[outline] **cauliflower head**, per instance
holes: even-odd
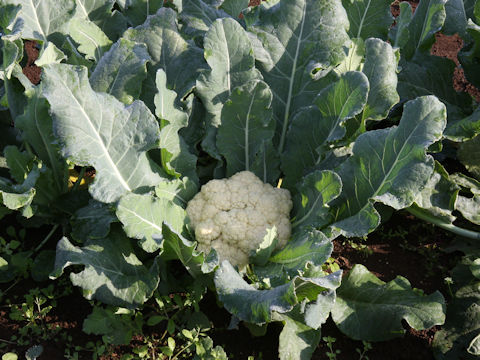
[[[291,234],[291,226],[289,215],[293,205],[289,191],[285,189],[275,188],[269,184],[264,184],[254,173],[247,171],[242,171],[229,178],[217,180],[212,180],[202,186],[201,190],[188,204],[186,210],[192,225],[198,245],[197,249],[208,253],[212,247],[217,251],[220,260],[229,260],[231,264],[241,267],[247,265],[250,253],[258,248],[267,232],[266,230],[276,226],[278,237],[277,249],[285,246]]]

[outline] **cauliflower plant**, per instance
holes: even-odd
[[[198,244],[198,250],[209,252],[212,247],[216,250],[221,261],[225,259],[241,268],[248,264],[250,252],[256,250],[263,240],[267,230],[275,226],[277,230],[278,238],[277,248],[284,247],[291,234],[291,226],[289,215],[293,205],[289,191],[285,189],[275,188],[269,184],[264,184],[254,173],[247,171],[242,171],[227,179],[213,180],[202,186],[201,191],[188,203],[186,211],[191,221]]]

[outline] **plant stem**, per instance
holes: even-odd
[[[406,210],[418,218],[426,221],[446,230],[461,236],[476,240],[480,240],[480,233],[470,230],[459,227],[450,223],[447,223],[433,216],[429,216],[429,215],[413,207],[406,208]]]
[[[53,235],[58,228],[59,226],[59,224],[56,224],[47,235],[39,245],[34,249],[34,253],[40,250],[44,245]]]

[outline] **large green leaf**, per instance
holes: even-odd
[[[475,23],[469,18],[467,25],[467,34],[471,37],[472,41],[465,48],[461,49],[458,54],[458,58],[464,70],[466,78],[475,86],[480,86],[480,77],[478,69],[478,64],[480,57],[480,26]],[[477,23],[480,23],[480,21],[477,20]]]
[[[107,52],[112,43],[111,41],[96,24],[87,19],[79,18],[78,17],[71,20],[69,26],[69,34],[75,42],[79,44],[78,49],[81,53],[85,54],[87,59],[98,62],[105,52]]]
[[[243,170],[251,171],[251,165],[253,164],[258,153],[261,149],[262,143],[272,139],[275,131],[275,124],[272,120],[272,111],[271,106],[272,98],[272,94],[267,84],[260,80],[252,80],[244,85],[233,89],[232,93],[226,102],[222,110],[221,117],[221,124],[218,129],[217,138],[217,146],[220,153],[225,157],[227,165],[227,176],[231,176],[236,173]]]
[[[462,195],[458,195],[456,199],[455,205],[455,209],[461,212],[464,218],[476,224],[480,225],[480,183],[474,179],[469,177],[462,174],[454,174],[452,177],[456,184],[457,184],[463,189],[465,193],[470,194],[466,196]]]
[[[459,119],[455,121],[450,121],[447,123],[447,127],[444,134],[447,139],[458,142],[462,142],[471,139],[480,134],[480,105],[472,114],[462,119]]]
[[[237,19],[239,15],[240,15],[243,10],[247,9],[247,8],[249,4],[249,0],[225,0],[219,8],[223,10],[231,16]]]
[[[389,28],[393,22],[393,17],[390,10],[391,0],[343,0],[342,2],[347,12],[350,24],[349,33],[352,38],[360,38],[364,39],[371,38],[378,38],[386,40]]]
[[[420,191],[425,185],[431,176],[434,166],[433,158],[425,154],[429,146],[440,139],[446,123],[445,106],[433,96],[425,96],[409,102],[405,104],[399,126],[395,127],[367,132],[358,137],[353,148],[353,155],[342,164],[338,170],[343,184],[342,194],[332,202],[331,206],[333,215],[335,219],[333,226],[347,236],[363,236],[374,230],[380,224],[380,216],[373,206],[376,201],[397,209],[401,209],[411,205]]]
[[[215,251],[213,251],[209,254],[201,253],[195,250],[197,244],[188,240],[178,232],[172,229],[170,225],[164,222],[162,226],[162,232],[164,236],[164,245],[163,243],[164,252],[161,256],[166,260],[179,259],[187,270],[193,277],[197,278],[202,275],[214,271],[218,264],[218,258]]]
[[[478,135],[472,139],[461,144],[459,149],[457,153],[458,158],[473,175],[480,181],[480,135]]]
[[[344,122],[360,113],[366,104],[369,90],[369,83],[367,78],[362,72],[346,72],[335,82],[323,89],[314,100],[315,107],[302,108],[291,121],[290,128],[287,134],[287,141],[284,154],[282,154],[282,168],[285,174],[285,183],[287,187],[291,188],[308,172],[320,163],[329,147],[329,143],[343,138],[345,134]]]
[[[420,2],[415,11],[413,17],[408,26],[408,30],[409,38],[402,48],[402,54],[406,59],[410,59],[417,53],[428,53],[435,40],[435,35],[442,27],[446,18],[445,7],[446,0],[424,0]],[[404,8],[406,12],[409,9]]]
[[[223,10],[208,4],[207,2],[200,0],[193,1],[187,0],[173,0],[173,2],[180,11],[179,19],[186,25],[182,30],[189,36],[204,36],[205,34],[213,24],[216,19],[224,18],[230,15]],[[244,0],[235,0],[236,6],[240,3],[244,2]]]
[[[412,9],[409,3],[405,1],[406,2],[400,2],[400,15],[396,19],[396,25],[390,29],[389,34],[389,38],[391,43],[393,47],[398,48],[403,48],[409,40],[410,35],[409,26],[412,19]]]
[[[348,27],[348,19],[340,0],[293,0],[291,1],[282,1],[272,7],[259,7],[258,21],[247,29],[255,35],[254,44],[255,56],[265,80],[271,88],[274,95],[273,110],[275,120],[277,124],[277,141],[279,153],[283,152],[286,140],[286,134],[292,118],[296,111],[306,105],[310,105],[315,97],[326,84],[313,80],[324,76],[346,56],[343,47],[349,39],[346,31]]]
[[[22,137],[33,149],[38,157],[52,172],[52,178],[54,182],[54,186],[58,193],[64,193],[67,189],[68,167],[61,156],[59,147],[54,136],[52,126],[52,120],[49,114],[49,107],[47,101],[40,95],[42,87],[40,86],[35,92],[31,93],[27,106],[23,115],[15,118],[15,126],[22,131]]]
[[[62,275],[65,268],[72,265],[81,265],[85,266],[81,272],[69,274],[73,285],[82,287],[84,296],[88,299],[95,299],[107,304],[130,308],[138,307],[144,303],[153,293],[159,283],[159,272],[156,260],[149,269],[139,260],[133,251],[129,239],[120,231],[114,231],[106,238],[88,241],[82,248],[72,245],[68,239],[64,237],[58,242],[56,251],[55,268],[49,278],[55,279]]]
[[[138,44],[122,38],[115,43],[101,58],[96,65],[95,69],[89,80],[93,90],[99,92],[104,92],[112,95],[125,104],[130,104],[139,97],[142,87],[142,82],[146,77],[146,63],[151,59],[144,44]]]
[[[3,151],[10,173],[11,177],[18,183],[23,183],[36,164],[34,164],[34,156],[26,151],[21,152],[17,147],[13,145],[9,145],[4,148]]]
[[[436,333],[433,344],[433,348],[436,359],[443,360],[455,360],[459,359],[472,360],[479,358],[466,351],[479,340],[477,338],[480,333],[480,283],[476,282],[460,288],[455,294],[447,309],[447,321],[443,329]]]
[[[24,20],[24,26],[22,38],[36,40],[46,43],[49,38],[54,34],[59,33],[65,33],[66,26],[73,15],[75,7],[75,0],[67,0],[59,2],[54,0],[7,0],[8,3],[22,6],[19,16]]]
[[[456,218],[452,213],[454,209],[460,187],[448,177],[450,176],[440,163],[435,162],[435,170],[431,177],[416,198],[415,203],[421,210],[417,211],[424,211],[431,215],[448,223],[452,223]]]
[[[29,218],[34,214],[34,209],[31,205],[36,193],[35,186],[38,180],[40,174],[38,168],[33,168],[22,183],[18,184],[12,184],[8,179],[0,178],[0,201],[6,207],[11,210],[22,210],[22,216]]]
[[[330,289],[336,289],[340,283],[340,277],[338,273],[331,274],[322,278],[310,278],[296,277],[288,283],[273,288],[268,290],[259,290],[247,283],[228,261],[223,261],[215,273],[214,280],[218,295],[220,300],[228,311],[240,319],[247,322],[259,324],[272,321],[272,311],[280,313],[286,313],[293,309],[294,305],[304,300],[316,300],[319,294],[323,291]]]
[[[179,179],[170,180],[164,179],[156,186],[155,191],[157,197],[167,199],[184,208],[186,208],[187,203],[191,200],[198,191],[197,184],[193,182],[189,179],[184,176],[181,180]]]
[[[397,66],[398,60],[397,55],[390,44],[381,40],[371,38],[366,40],[365,45],[366,56],[364,65],[362,71],[367,76],[370,86],[368,94],[368,99],[362,114],[362,120],[380,120],[386,118],[390,109],[400,101],[397,91]]]
[[[221,113],[223,106],[231,95],[234,88],[242,85],[251,80],[262,78],[256,68],[251,43],[246,32],[239,23],[230,18],[216,20],[205,35],[204,42],[204,54],[210,69],[203,72],[197,80],[197,93],[204,105],[208,115],[207,120],[207,136],[203,143],[208,152],[215,154],[215,142],[216,128],[221,124]]]
[[[146,44],[151,58],[151,66],[148,67],[148,75],[143,87],[142,98],[153,112],[154,107],[153,102],[154,96],[157,92],[156,79],[156,74],[158,69],[163,69],[167,76],[167,82],[168,88],[175,91],[180,99],[184,98],[194,87],[200,69],[205,67],[202,50],[191,43],[184,40],[178,30],[176,14],[172,9],[166,8],[160,8],[156,14],[148,17],[144,24],[132,29],[128,29],[122,37],[137,42]]]
[[[443,297],[438,291],[430,295],[426,296],[420,291],[412,289],[408,280],[400,276],[387,283],[380,280],[372,274],[362,265],[355,265],[348,275],[343,279],[342,284],[337,291],[337,299],[332,311],[332,317],[336,324],[343,333],[356,340],[377,341],[385,341],[402,335],[405,331],[401,323],[403,319],[413,328],[417,330],[423,330],[434,326],[443,324],[445,320],[445,301]]]
[[[317,230],[310,230],[295,234],[292,240],[288,242],[286,246],[271,256],[265,267],[261,268],[255,268],[256,273],[261,277],[282,277],[284,273],[293,276],[297,275],[299,271],[303,271],[308,264],[319,266],[323,265],[330,256],[333,250],[333,243],[323,233]]]
[[[283,322],[284,326],[279,336],[279,346],[278,351],[280,360],[310,360],[312,355],[320,341],[320,330],[315,330],[304,324],[299,316],[291,316],[284,314],[275,314],[274,319]]]
[[[401,62],[400,64],[401,70],[398,75],[398,93],[403,101],[410,100],[423,95],[434,95],[447,105],[447,110],[449,113],[449,121],[453,121],[456,118],[463,118],[464,114],[459,115],[455,114],[464,111],[471,105],[471,98],[465,93],[458,93],[453,88],[453,74],[455,67],[455,63],[449,59],[431,55],[418,56],[415,61]]]
[[[186,215],[185,210],[168,199],[162,198],[157,198],[149,194],[141,195],[131,193],[126,195],[121,198],[118,204],[116,214],[123,225],[126,233],[129,237],[140,239],[139,245],[147,252],[153,252],[161,248],[163,240],[162,231],[162,224],[165,220],[176,232],[182,232]]]
[[[197,158],[189,152],[188,146],[179,133],[180,129],[186,127],[188,122],[188,114],[183,109],[179,109],[175,102],[177,95],[173,90],[168,89],[166,73],[162,69],[158,69],[156,76],[156,82],[158,91],[154,99],[156,116],[161,119],[162,127],[160,135],[160,142],[162,165],[168,174],[179,177],[181,175],[189,177],[193,181],[198,181],[196,170],[196,164]]]
[[[293,213],[294,215],[292,227],[297,230],[303,227],[311,227],[320,228],[332,220],[329,211],[328,203],[335,199],[340,195],[342,188],[342,183],[340,177],[335,173],[327,170],[323,171],[317,170],[304,177],[302,182],[297,186],[298,190],[298,194],[294,198],[294,204]]]
[[[42,83],[44,87],[43,94],[49,102],[54,119],[54,130],[62,145],[63,154],[77,164],[94,166],[96,170],[95,182],[90,186],[91,195],[97,200],[108,203],[115,201],[123,194],[143,186],[152,186],[157,184],[160,178],[152,169],[146,152],[156,145],[159,132],[158,125],[154,117],[142,102],[137,101],[127,107],[110,95],[93,91],[88,81],[86,68],[53,63],[44,68]]]
[[[445,7],[446,16],[443,31],[447,35],[453,35],[457,33],[464,39],[467,25],[467,16],[466,12],[465,5],[466,0],[447,0]]]
[[[71,219],[72,229],[71,235],[76,241],[84,242],[90,239],[101,239],[106,237],[110,231],[110,227],[112,223],[118,221],[109,205],[107,205],[94,200],[90,200],[88,205],[77,210],[73,215]]]

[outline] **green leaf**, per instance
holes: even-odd
[[[60,3],[54,0],[9,0],[9,3],[22,6],[19,16],[24,20],[25,26],[21,37],[25,39],[38,40],[45,43],[56,33],[66,33],[66,25],[73,16],[75,5],[75,0],[65,0]]]
[[[275,315],[276,320],[284,322],[284,326],[279,336],[279,346],[278,351],[280,360],[309,360],[319,343],[321,334],[319,330],[315,330],[304,324],[300,321],[288,315],[282,314]]]
[[[441,30],[446,17],[445,6],[446,0],[425,0],[420,2],[415,11],[412,19],[408,25],[409,39],[402,48],[402,54],[408,61],[417,53],[429,53],[431,47],[435,41],[435,37],[434,34]]]
[[[181,261],[189,273],[195,278],[197,278],[202,275],[214,271],[218,264],[218,260],[214,251],[208,256],[195,250],[196,243],[188,240],[178,232],[172,229],[172,228],[168,223],[164,222],[162,225],[162,230],[164,237],[164,245],[163,243],[164,253],[162,256],[165,260],[177,259]]]
[[[480,333],[480,310],[478,304],[480,301],[480,283],[476,282],[475,283],[462,287],[455,293],[455,297],[450,301],[447,310],[447,321],[442,330],[438,331],[435,335],[433,343],[433,350],[436,359],[443,360],[454,360],[461,359],[472,360],[478,357],[467,354],[465,350],[474,345],[477,338]]]
[[[461,142],[472,139],[480,133],[480,105],[472,114],[462,119],[447,122],[447,127],[444,134],[447,139],[457,142]]]
[[[163,69],[167,76],[167,82],[168,88],[175,91],[178,95],[178,101],[186,96],[194,88],[199,70],[205,67],[202,50],[191,43],[184,40],[178,30],[176,14],[172,9],[166,8],[160,8],[156,14],[148,17],[145,23],[133,29],[129,29],[124,33],[123,37],[134,42],[146,44],[151,60],[146,81],[144,83],[141,99],[145,101],[148,107],[153,111],[154,107],[153,102],[154,96],[157,92],[156,75],[158,69]]]
[[[117,221],[117,219],[108,205],[98,202],[94,200],[90,200],[88,206],[78,209],[73,215],[71,220],[72,228],[71,236],[78,241],[84,242],[90,239],[100,239],[106,237],[110,231],[111,224]]]
[[[55,279],[62,275],[65,268],[72,265],[82,265],[86,266],[81,272],[69,274],[73,285],[82,287],[84,296],[88,299],[95,299],[107,304],[129,308],[134,308],[143,304],[153,293],[159,283],[159,272],[156,260],[150,269],[143,265],[134,253],[129,240],[121,231],[110,232],[109,238],[90,240],[81,248],[72,245],[66,237],[62,238],[57,245],[55,264],[55,269],[50,275],[50,279]]]
[[[175,102],[177,95],[174,90],[169,90],[167,86],[167,75],[162,69],[158,69],[156,76],[156,81],[158,92],[155,96],[154,100],[155,106],[155,112],[158,118],[164,120],[160,135],[160,143],[162,162],[164,168],[168,174],[178,177],[182,175],[188,177],[193,181],[198,182],[196,170],[196,164],[197,158],[189,152],[188,146],[179,133],[180,129],[186,127],[188,123],[188,114],[184,111],[176,106]],[[166,120],[169,124],[164,124]]]
[[[477,181],[462,174],[456,174],[451,178],[466,191],[470,192],[471,196],[458,195],[455,204],[455,209],[461,212],[464,218],[480,226],[480,182]]]
[[[216,128],[221,124],[221,112],[224,105],[232,94],[233,89],[246,83],[251,80],[262,78],[256,68],[251,43],[246,32],[237,21],[230,18],[223,18],[215,21],[204,37],[204,56],[211,69],[203,71],[197,81],[196,91],[207,111],[207,136],[203,143],[206,150],[212,154],[216,154],[215,143]]]
[[[423,189],[418,195],[415,203],[419,208],[433,216],[439,218],[448,223],[452,223],[456,218],[452,213],[454,209],[460,187],[453,182],[450,178],[449,175],[440,163],[435,162],[435,170]]]
[[[35,65],[42,67],[42,66],[54,63],[59,63],[67,58],[67,57],[61,50],[57,48],[55,44],[51,42],[48,42],[46,46],[42,49],[38,58],[35,62]]]
[[[405,104],[399,126],[395,127],[367,132],[358,137],[353,148],[353,155],[349,158],[339,167],[338,172],[342,180],[343,188],[342,194],[330,204],[335,221],[332,226],[347,236],[363,236],[374,230],[380,224],[380,216],[374,207],[374,202],[380,202],[397,210],[410,206],[431,176],[434,166],[433,157],[425,155],[428,147],[440,139],[446,123],[445,106],[433,96],[425,96],[409,102]]]
[[[349,35],[353,38],[361,38],[365,40],[368,38],[378,38],[386,40],[389,27],[390,27],[394,20],[390,10],[391,0],[343,0],[342,2],[348,15],[349,23],[350,21]]]
[[[223,10],[234,18],[238,18],[238,17],[242,12],[243,10],[247,9],[249,4],[249,0],[225,0],[219,8]]]
[[[15,68],[23,58],[23,45],[21,40],[14,41],[3,41],[2,51],[3,59],[3,66],[2,77],[9,79],[11,78]]]
[[[459,51],[458,56],[461,65],[464,70],[466,78],[475,86],[480,86],[480,78],[478,70],[478,62],[480,58],[480,25],[475,24],[470,18],[467,23],[467,27],[466,29],[468,34],[472,40],[472,43],[467,46]]]
[[[159,183],[155,189],[155,193],[157,197],[166,199],[173,202],[181,207],[186,208],[187,203],[191,200],[198,191],[197,185],[188,178],[185,177],[181,179],[176,179],[170,180],[164,179]]]
[[[53,134],[52,123],[52,119],[49,113],[49,107],[47,101],[41,96],[42,86],[40,86],[35,92],[31,93],[29,99],[28,104],[23,115],[15,118],[15,126],[22,131],[22,137],[24,141],[28,142],[35,152],[38,157],[51,171],[51,179],[54,185],[47,190],[51,191],[55,189],[58,195],[67,191],[68,179],[68,168],[60,153],[60,149]]]
[[[453,115],[458,118],[458,115],[454,112],[461,112],[470,106],[471,100],[469,96],[465,93],[456,92],[453,88],[453,73],[456,66],[454,62],[449,59],[436,56],[425,55],[417,57],[415,61],[403,62],[400,63],[401,70],[398,75],[398,92],[402,100],[409,100],[421,96],[434,94],[440,100],[447,105],[447,109],[449,112],[449,121],[453,121]],[[463,113],[460,118],[464,117]]]
[[[223,10],[210,5],[202,0],[193,1],[187,0],[174,0],[174,3],[180,11],[179,19],[185,24],[183,31],[188,35],[194,37],[203,37],[205,34],[217,19],[229,17],[229,15]],[[227,10],[232,10],[232,7],[235,7],[244,2],[244,0],[235,0],[230,2],[231,7]]]
[[[344,334],[356,340],[375,341],[384,341],[403,335],[405,330],[400,322],[404,320],[413,328],[417,330],[423,330],[434,326],[443,324],[445,320],[445,301],[443,297],[438,291],[430,295],[426,296],[418,290],[412,289],[408,280],[400,276],[387,283],[380,280],[373,275],[362,265],[357,264],[343,280],[341,285],[337,292],[337,299],[332,311],[332,317],[337,326]]]
[[[107,203],[115,201],[123,194],[144,186],[152,186],[158,183],[160,178],[152,169],[145,152],[154,147],[158,138],[159,130],[156,120],[143,103],[137,101],[127,107],[110,95],[93,91],[89,85],[86,68],[59,64],[44,67],[42,83],[44,87],[43,94],[49,102],[54,119],[54,130],[62,145],[62,154],[78,165],[93,166],[96,170],[95,182],[88,188],[96,200]]]
[[[472,139],[461,144],[457,154],[459,161],[464,164],[468,171],[474,175],[474,177],[480,180],[480,153],[478,150],[480,147],[480,136],[478,135]]]
[[[18,355],[14,353],[10,352],[6,353],[2,355],[2,360],[16,360],[18,359]]]
[[[355,38],[351,40],[348,46],[347,56],[344,59],[334,70],[337,74],[341,75],[349,71],[357,71],[361,70],[364,61],[365,51],[365,43],[363,39],[359,38]]]
[[[333,250],[333,243],[323,233],[317,230],[311,230],[294,234],[293,239],[287,243],[285,247],[271,256],[266,266],[262,269],[254,269],[263,277],[269,277],[280,276],[285,272],[291,276],[297,275],[299,271],[303,271],[309,263],[318,266],[323,265],[330,256]]]
[[[31,268],[31,276],[35,281],[39,282],[48,281],[49,279],[49,274],[53,271],[54,267],[55,257],[55,250],[43,250],[37,255],[36,255]]]
[[[272,141],[262,141],[259,152],[256,155],[251,167],[250,171],[254,173],[258,177],[263,180],[264,183],[269,183],[275,186],[281,174],[280,171],[280,157]]]
[[[413,16],[412,11],[411,5],[406,1],[404,2],[400,2],[400,15],[396,19],[396,25],[390,29],[389,33],[389,37],[390,41],[394,48],[404,48],[409,40],[410,36],[409,26]]]
[[[36,165],[34,163],[34,157],[26,151],[21,152],[16,146],[10,145],[3,149],[4,153],[10,173],[11,177],[18,183],[23,183],[29,174]]]
[[[314,100],[315,107],[304,108],[293,118],[288,132],[285,152],[282,156],[282,168],[285,174],[286,187],[292,188],[301,178],[305,173],[318,165],[329,148],[327,144],[343,138],[345,134],[344,122],[348,119],[353,117],[361,112],[367,101],[369,86],[367,77],[362,72],[347,72],[336,81],[323,89]]]
[[[293,282],[280,286],[270,290],[257,290],[252,286],[245,282],[232,266],[227,261],[223,261],[218,269],[215,273],[214,281],[220,301],[222,301],[226,309],[241,320],[259,324],[271,321],[271,313],[273,310],[284,313],[292,309],[297,301],[294,289],[295,287]]]
[[[142,82],[146,77],[146,63],[151,59],[144,44],[138,44],[125,39],[120,39],[103,55],[96,65],[95,69],[89,80],[93,90],[97,92],[104,92],[112,95],[125,104],[130,104],[139,97],[142,87]]]
[[[382,40],[369,38],[365,43],[366,54],[365,63],[362,71],[367,77],[370,85],[370,89],[368,95],[368,99],[361,117],[366,120],[381,120],[386,118],[391,108],[400,101],[397,91],[397,68],[398,60],[397,55],[390,45]]]
[[[155,14],[163,5],[163,1],[147,0],[128,0],[128,8],[124,11],[130,23],[134,26],[142,24],[146,21],[149,15]]]
[[[218,128],[217,139],[217,146],[220,153],[225,157],[227,165],[227,171],[226,176],[231,176],[236,173],[245,170],[250,171],[257,155],[261,149],[263,143],[272,139],[275,131],[275,124],[272,120],[272,111],[271,106],[272,98],[272,94],[267,84],[260,80],[252,80],[244,85],[234,89],[223,107],[221,114],[221,123]]]
[[[316,299],[321,292],[328,289],[334,289],[340,285],[340,278],[339,274],[334,274],[321,278],[310,278],[296,277],[287,283],[268,290],[258,290],[253,286],[247,283],[228,261],[223,261],[215,273],[214,280],[218,295],[220,300],[229,312],[243,321],[259,324],[272,321],[272,311],[280,313],[286,313],[293,309],[293,306],[305,299],[312,300]]]
[[[69,34],[73,39],[73,40],[79,44],[78,51],[86,55],[87,59],[97,62],[100,60],[104,53],[108,51],[112,43],[99,27],[92,22],[88,20],[80,18],[75,18],[70,21],[69,30]]]
[[[294,207],[293,212],[294,216],[292,225],[294,229],[298,229],[309,226],[319,228],[330,222],[332,220],[329,212],[329,208],[327,204],[339,196],[342,189],[342,183],[340,177],[335,173],[331,171],[321,171],[317,170],[304,177],[302,182],[297,186],[298,190],[298,194],[294,198]]]
[[[131,341],[132,337],[137,331],[141,330],[134,325],[136,325],[128,316],[122,315],[117,315],[109,308],[104,309],[95,305],[91,314],[84,320],[82,330],[87,334],[102,335],[107,343],[117,345],[126,345]]]
[[[154,252],[161,248],[163,240],[162,235],[162,224],[165,220],[176,232],[182,232],[186,215],[185,210],[167,199],[163,198],[157,198],[149,194],[139,195],[131,193],[126,195],[121,198],[117,206],[116,215],[123,225],[126,233],[130,237],[140,239],[139,244],[143,250],[150,252]]]
[[[262,266],[266,264],[275,248],[277,247],[278,237],[277,228],[274,226],[272,229],[266,229],[267,233],[264,237],[264,240],[249,258],[250,263],[260,266]]]
[[[348,27],[348,19],[340,0],[322,0],[318,1],[295,0],[279,2],[277,6],[267,7],[259,7],[258,21],[248,29],[256,36],[253,40],[255,56],[264,79],[271,88],[274,95],[273,109],[274,113],[274,118],[277,124],[277,141],[279,153],[283,152],[286,139],[286,134],[292,118],[296,111],[306,105],[310,105],[317,94],[326,85],[313,80],[323,77],[338,64],[342,61],[345,56],[344,47],[349,39],[346,31]]]
[[[467,25],[467,17],[464,4],[465,0],[447,0],[445,7],[446,16],[443,31],[447,35],[453,35],[457,33],[464,39]]]

